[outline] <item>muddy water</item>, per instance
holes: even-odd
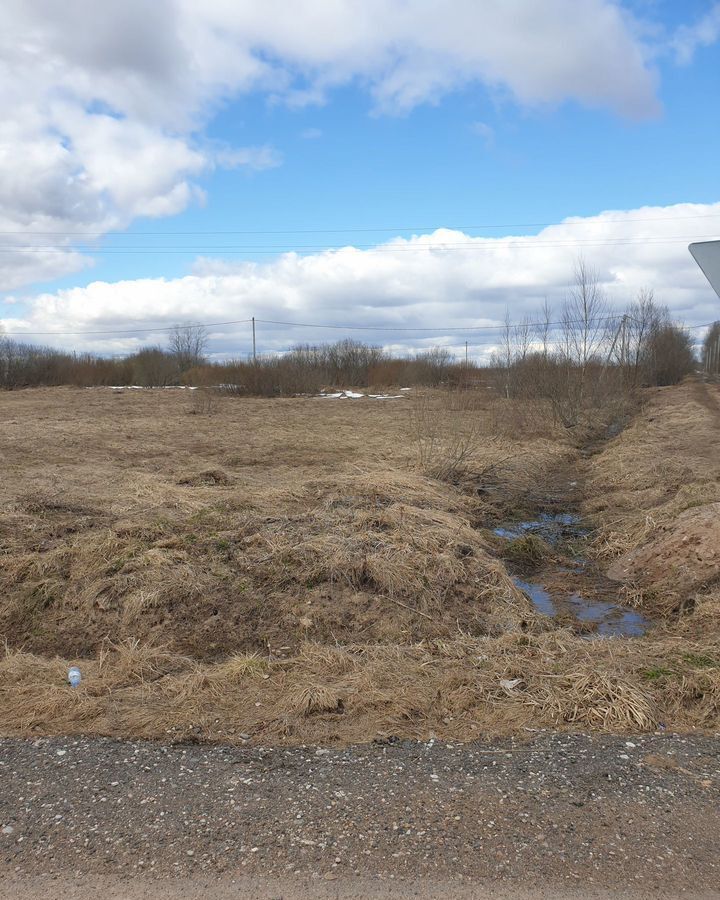
[[[573,513],[541,513],[534,519],[504,524],[494,529],[495,534],[509,542],[532,534],[543,540],[551,550],[549,558],[536,568],[510,566],[516,584],[529,598],[539,613],[558,620],[559,624],[570,625],[577,632],[587,638],[616,636],[635,637],[642,635],[650,624],[641,614],[620,604],[618,600],[618,584],[607,579],[581,552],[582,544],[590,532]]]

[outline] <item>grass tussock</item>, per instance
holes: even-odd
[[[0,660],[0,729],[9,734],[92,733],[121,737],[168,738],[237,741],[247,733],[256,741],[283,743],[352,742],[383,734],[407,738],[465,739],[487,733],[506,734],[525,728],[556,728],[626,732],[652,730],[660,723],[678,727],[718,728],[720,721],[720,643],[709,656],[706,646],[682,644],[672,637],[662,640],[585,642],[567,632],[476,639],[460,637],[451,641],[410,645],[355,645],[337,648],[307,643],[290,659],[242,657],[202,666],[188,658],[169,656],[163,649],[110,645],[100,659],[82,661],[83,684],[75,691],[64,683],[69,660],[49,659],[7,650]]]
[[[551,555],[551,550],[548,544],[537,535],[529,534],[511,540],[503,549],[503,557],[517,566],[530,568],[538,566]]]

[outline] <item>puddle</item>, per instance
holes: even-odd
[[[553,597],[547,589],[540,584],[531,582],[516,577],[512,580],[531,600],[536,610],[543,615],[553,617],[563,614],[570,614],[580,623],[596,624],[594,631],[583,636],[589,639],[602,636],[638,637],[645,633],[650,623],[638,612],[608,601],[587,599],[576,592],[566,597]]]
[[[617,584],[609,580],[586,559],[574,555],[550,560],[529,579],[525,572],[512,578],[515,583],[530,599],[538,613],[550,617],[570,617],[576,621],[583,637],[589,639],[614,636],[637,637],[645,633],[651,623],[639,613],[616,602]],[[561,542],[587,536],[589,528],[583,527],[578,516],[568,513],[557,514],[542,514],[533,520],[507,524],[493,530],[496,535],[511,541],[531,533],[540,537],[562,554]]]
[[[521,589],[531,600],[537,611],[544,615],[553,617],[557,615],[556,607],[548,591],[538,584],[533,584],[516,577],[513,580],[517,587]]]
[[[552,546],[557,545],[560,541],[584,536],[588,533],[588,529],[582,527],[578,516],[569,513],[555,514],[544,513],[539,515],[537,519],[510,524],[493,529],[495,534],[506,539],[513,540],[528,534],[536,535],[544,540]]]

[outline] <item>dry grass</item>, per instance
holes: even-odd
[[[129,392],[59,389],[0,395],[4,447],[10,475],[0,487],[2,559],[0,574],[0,635],[31,652],[69,655],[95,653],[108,638],[163,642],[175,652],[206,660],[241,652],[291,653],[303,640],[407,642],[469,633],[498,634],[533,617],[473,523],[484,517],[481,499],[461,492],[419,469],[409,412],[415,401],[389,403],[219,398],[216,416],[187,418],[187,397],[181,391]],[[482,395],[465,411],[484,438],[475,445],[477,471],[517,485],[527,480],[527,465],[547,467],[566,449],[550,435],[529,442],[489,433],[495,402]],[[417,402],[441,412],[452,395],[430,392]]]
[[[347,743],[384,735],[461,739],[540,728],[644,730],[663,722],[670,727],[716,728],[720,722],[720,593],[711,585],[697,595],[692,612],[638,640],[585,641],[535,615],[476,526],[497,513],[498,495],[511,501],[574,453],[567,436],[550,430],[529,411],[477,393],[462,400],[473,449],[447,482],[419,459],[417,423],[407,402],[219,399],[214,416],[187,416],[187,398],[173,392],[106,392],[57,389],[0,395],[6,477],[0,485],[0,629],[8,645],[0,660],[0,732],[7,734],[92,733],[122,737],[240,741],[242,733],[265,743]],[[683,506],[713,497],[718,462],[702,446],[711,409],[685,410],[684,388],[657,396],[670,406],[669,424],[657,438],[651,404],[637,423],[588,464],[591,511],[600,525],[599,545],[608,556],[648,538]],[[448,395],[430,392],[418,401],[428,416],[443,409]],[[75,691],[64,682],[68,665],[78,662],[84,683]],[[663,485],[643,471],[664,455]],[[647,609],[648,591],[632,594],[633,601]],[[665,493],[672,472],[678,489]]]
[[[720,502],[720,455],[717,444],[720,421],[720,392],[717,387],[690,380],[675,388],[657,389],[650,394],[643,411],[623,434],[590,461],[587,510],[598,526],[593,549],[600,560],[627,559],[628,569],[632,569],[632,550],[642,564],[637,566],[637,584],[631,576],[623,589],[627,601],[654,614],[671,617],[695,602],[695,594],[720,576],[720,560],[712,561],[713,548],[702,546],[707,519],[716,520],[712,505]],[[684,550],[673,555],[672,544]]]
[[[106,649],[101,660],[82,661],[84,681],[77,691],[64,685],[67,662],[9,650],[0,661],[0,730],[9,734],[90,733],[126,737],[220,740],[240,743],[240,734],[250,734],[254,740],[274,743],[351,742],[388,734],[414,738],[465,739],[483,734],[509,734],[528,728],[579,728],[622,732],[654,729],[660,722],[675,727],[716,728],[720,711],[720,642],[711,647],[665,635],[663,640],[584,642],[563,631],[536,635],[507,635],[501,638],[457,638],[451,641],[413,645],[357,645],[341,648],[306,643],[291,660],[253,657],[203,665],[153,649],[114,645]]]
[[[684,510],[720,500],[720,454],[717,447],[720,406],[708,408],[708,393],[720,395],[718,388],[689,381],[677,387],[656,389],[650,392],[642,414],[591,463],[589,487],[592,497],[587,509],[594,514],[601,527],[598,543],[608,557],[642,543],[656,530],[672,522]]]

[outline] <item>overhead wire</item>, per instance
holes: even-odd
[[[524,328],[554,328],[580,324],[584,324],[586,320],[570,320],[546,323],[542,322],[516,322],[476,326],[421,326],[413,327],[390,325],[385,326],[351,325],[294,322],[254,318],[256,325],[275,325],[289,327],[339,330],[349,332],[377,332],[386,334],[428,332],[432,336],[443,336],[450,333],[461,334],[476,332]],[[18,330],[4,335],[11,339],[14,335],[37,336],[48,336],[121,335],[171,332],[178,328],[211,328],[252,323],[253,317],[244,319],[219,322],[182,322],[159,327],[111,329],[103,330],[82,330],[78,331],[64,330],[42,331]],[[632,317],[625,313],[618,313],[603,317],[597,317],[587,320],[587,325],[603,321],[617,321],[624,318],[632,321]],[[696,325],[682,326],[688,330],[695,330],[712,326],[715,322],[709,322]]]
[[[694,235],[640,238],[595,238],[583,240],[543,240],[530,236],[514,237],[510,236],[484,237],[466,241],[429,243],[417,242],[410,244],[350,244],[343,246],[294,245],[272,246],[263,245],[203,247],[159,246],[78,248],[74,247],[14,246],[0,247],[0,254],[65,254],[71,252],[82,252],[99,255],[183,255],[224,254],[279,255],[297,253],[336,253],[353,250],[376,253],[419,253],[435,251],[451,252],[549,249],[571,247],[584,247],[653,246],[709,240],[715,237],[714,233],[706,235]]]
[[[720,218],[720,212],[675,216],[603,218],[601,214],[594,214],[578,221],[559,221],[486,223],[458,225],[411,225],[353,226],[345,225],[341,227],[329,228],[314,226],[301,226],[284,229],[223,229],[201,230],[163,230],[128,232],[111,232],[117,236],[217,235],[249,235],[363,233],[421,231],[435,230],[442,227],[451,230],[478,229],[531,228],[544,228],[558,226],[580,227],[601,224],[633,224],[637,223],[679,221]],[[13,229],[0,230],[0,235],[26,234],[71,237],[94,237],[103,236],[110,232],[98,230],[72,231],[64,229],[53,230]]]

